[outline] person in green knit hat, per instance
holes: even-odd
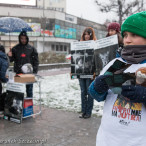
[[[101,101],[105,101],[101,123],[97,135],[96,142],[96,146],[122,146],[120,145],[129,146],[146,146],[146,133],[145,135],[146,127],[146,74],[141,78],[144,78],[144,83],[137,82],[137,77],[134,73],[126,78],[119,78],[125,75],[124,71],[130,67],[135,71],[140,70],[138,66],[142,66],[146,73],[146,10],[132,15],[127,18],[124,22],[121,27],[121,32],[123,39],[124,47],[121,53],[121,57],[115,59],[104,67],[100,74],[91,84],[88,91],[92,98],[99,102]],[[123,62],[127,65],[115,66],[114,67],[113,62],[117,60]],[[118,83],[116,85],[114,77],[118,74]],[[117,91],[112,89],[115,88],[121,89]]]
[[[125,32],[127,31],[140,36],[144,38],[146,38],[146,11],[145,11],[138,13],[134,14],[127,18],[123,24],[122,23],[121,32],[121,33],[124,38],[124,32]]]

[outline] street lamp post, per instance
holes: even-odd
[[[42,18],[43,22],[42,20],[43,28],[43,53],[45,50],[45,41],[44,43],[45,39],[45,12],[44,14],[45,6],[45,0],[43,0],[43,20]]]

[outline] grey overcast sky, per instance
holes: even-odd
[[[112,21],[113,20],[117,20],[117,16],[115,14],[111,13],[101,13],[98,8],[96,4],[93,2],[96,0],[67,0],[67,13],[80,17],[82,17],[84,19],[90,20],[94,22],[96,22],[102,24],[104,23],[106,19],[108,19]],[[98,0],[103,3],[105,2],[108,2],[108,0]],[[142,0],[145,2],[145,6],[144,6],[146,9],[146,0]],[[128,0],[128,2],[132,2],[134,0]]]
[[[94,2],[94,0],[67,0],[67,13],[70,14],[80,17],[82,17],[84,19],[90,20],[94,22],[96,22],[102,24],[104,23],[107,18],[113,20],[111,19],[115,19],[115,15],[114,15],[111,13],[102,13],[98,10],[97,6]],[[106,0],[101,0],[104,1]]]

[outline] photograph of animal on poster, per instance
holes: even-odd
[[[16,82],[12,83],[8,82],[7,85],[6,90],[7,88],[6,93],[5,101],[4,114],[4,119],[18,123],[21,123],[22,122],[23,110],[23,106],[24,94],[26,90],[25,84],[19,83],[14,83]]]
[[[93,41],[81,41],[79,42],[72,42],[71,45],[71,75],[72,73],[73,77],[80,78],[92,78],[93,76],[94,70],[95,72],[94,56],[94,48],[95,42]]]
[[[4,116],[5,119],[18,123],[21,123],[22,119],[23,103],[24,93],[15,92],[11,91],[7,91],[7,94],[5,100]]]
[[[115,58],[116,58],[116,51],[117,51],[119,47],[118,44],[118,40],[117,35],[115,35],[105,38],[95,41],[95,48],[94,53],[95,61],[96,75],[99,75],[101,71],[104,67],[106,65],[112,60]]]

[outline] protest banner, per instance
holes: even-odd
[[[116,51],[117,51],[119,46],[118,45],[118,40],[117,35],[113,35],[113,36],[108,37],[95,41],[95,48],[94,52],[95,62],[96,71],[96,75],[99,75],[101,70],[103,69],[105,65],[109,63],[110,61],[116,57]]]
[[[95,69],[94,62],[94,48],[95,42],[93,41],[81,41],[79,42],[72,42],[71,45],[71,70],[72,78],[91,78],[93,77],[94,69]]]
[[[4,119],[14,122],[19,123],[23,122],[22,121],[23,105],[24,93],[25,89],[25,85],[21,83],[7,83],[7,90],[5,100],[4,115]]]

